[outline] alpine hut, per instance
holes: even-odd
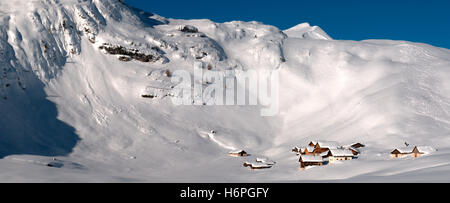
[[[355,156],[353,152],[349,149],[330,149],[327,155],[329,163],[334,163],[332,162],[339,161],[352,160]]]
[[[299,160],[300,164],[300,169],[304,169],[308,166],[322,166],[324,162],[323,158],[321,156],[307,155],[302,155]]]
[[[398,148],[394,149],[391,153],[391,156],[394,158],[399,158],[412,154],[413,149],[417,148],[415,147],[401,147],[403,148]]]
[[[229,156],[236,157],[243,157],[248,156],[248,153],[246,151],[242,150],[237,150],[229,152]]]

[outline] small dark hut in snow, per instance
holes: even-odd
[[[229,156],[236,157],[243,157],[248,156],[248,153],[246,151],[242,150],[237,150],[229,152]]]

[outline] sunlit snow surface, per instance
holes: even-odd
[[[115,0],[102,1],[98,0],[75,1],[69,0],[20,1],[0,1],[0,65],[1,69],[0,114],[0,182],[322,182],[336,181],[351,182],[450,182],[450,51],[423,44],[389,40],[342,41],[334,40],[318,27],[305,23],[285,31],[256,22],[241,22],[215,23],[208,20],[182,20],[168,19],[128,7]],[[280,115],[272,117],[260,117],[261,106],[174,106],[169,97],[150,99],[142,98],[141,93],[148,86],[167,87],[168,82],[161,73],[168,69],[193,71],[194,60],[210,64],[214,70],[233,70],[272,69],[280,72]],[[366,145],[358,159],[300,171],[297,156],[290,150],[295,146],[303,146],[312,140],[338,141],[343,144],[360,142]],[[105,42],[161,57],[155,62],[123,61],[99,48]],[[395,148],[404,146],[404,141],[414,145],[429,145],[439,150],[419,158],[392,159],[389,153]],[[245,161],[254,162],[256,157],[265,157],[277,162],[271,169],[252,171],[242,166]],[[228,157],[230,149],[243,149],[252,155],[244,158]],[[188,33],[179,31],[185,24],[198,28],[199,33]],[[212,136],[207,134],[212,130],[217,132]]]

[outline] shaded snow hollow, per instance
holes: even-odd
[[[284,31],[258,22],[240,22],[215,23],[208,20],[189,20],[169,19],[129,7],[116,0],[62,0],[22,1],[0,1],[0,158],[0,182],[263,182],[360,181],[423,181],[450,182],[450,176],[450,55],[449,50],[411,42],[382,40],[350,41],[334,40],[318,27],[305,23]],[[260,117],[261,106],[173,106],[170,97],[170,72],[181,69],[192,72],[195,60],[214,70],[250,70],[267,69],[278,71],[280,75],[280,114],[273,117]],[[292,147],[313,140],[326,140],[347,143],[361,142],[366,145],[358,159],[330,166],[299,171],[298,157],[289,152]],[[437,148],[437,152],[415,159],[390,159],[389,151],[402,146],[404,142],[420,146],[425,145]],[[270,170],[250,171],[241,165],[256,157],[267,157],[277,162]],[[229,149],[243,149],[252,155],[247,158],[234,158],[227,155]],[[154,99],[142,98],[143,91],[155,95]],[[48,167],[47,163],[55,163],[58,167]]]

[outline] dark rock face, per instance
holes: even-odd
[[[152,99],[158,97],[154,95],[142,95],[143,98],[148,98]]]
[[[143,62],[155,62],[162,58],[160,57],[162,56],[155,54],[145,54],[140,52],[139,50],[127,48],[122,46],[116,45],[104,44],[98,48],[104,50],[108,53],[112,55],[124,55],[120,57],[119,56],[119,60],[124,61],[129,61],[133,59]]]
[[[48,167],[57,168],[61,168],[65,165],[64,164],[57,162],[52,162],[47,164]]]
[[[133,59],[127,56],[120,56],[119,59],[120,61],[127,62],[132,60]]]
[[[189,25],[185,25],[183,26],[179,29],[181,32],[190,33],[198,33],[198,29],[196,27]]]

